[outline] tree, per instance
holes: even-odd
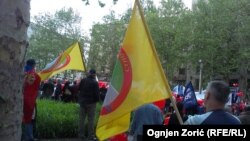
[[[68,8],[70,9],[62,9],[56,12],[54,15],[45,13],[46,14],[39,15],[34,17],[34,21],[31,25],[31,35],[30,40],[29,38],[31,48],[29,48],[27,52],[28,52],[27,56],[34,58],[38,61],[37,68],[39,70],[43,69],[45,66],[47,64],[57,57],[58,55],[71,45],[71,44],[76,41],[80,41],[83,45],[85,40],[86,39],[81,31],[81,18],[78,13],[75,13],[72,8]]]
[[[0,26],[0,66],[1,64],[0,73],[0,80],[1,84],[0,95],[0,136],[1,140],[6,141],[21,141],[21,128],[23,100],[22,93],[22,87],[24,75],[23,70],[25,56],[26,52],[26,48],[28,48],[27,34],[27,30],[30,24],[30,0],[0,0],[0,7],[1,10],[0,15],[1,19]]]
[[[174,75],[181,67],[185,67],[184,64],[188,64],[185,62],[187,55],[182,51],[187,49],[186,47],[190,46],[189,40],[186,35],[190,32],[190,21],[187,17],[190,15],[190,11],[184,7],[184,4],[179,0],[169,0],[165,1],[165,0],[161,1],[161,4],[158,10],[157,9],[150,0],[146,0],[144,6],[145,13],[148,25],[151,32],[152,37],[154,41],[156,49],[159,55],[163,68],[166,72],[170,80],[172,80]]]
[[[231,0],[226,1],[222,0],[210,0],[206,2],[201,1],[197,4],[197,8],[193,13],[193,38],[192,55],[193,61],[201,59],[205,62],[204,70],[206,75],[206,79],[212,78],[217,75],[221,75],[224,79],[228,81],[230,75],[236,73],[240,74],[241,79],[245,78],[247,74],[247,70],[249,67],[249,61],[244,61],[249,59],[246,54],[249,54],[249,44],[250,42],[245,39],[249,37],[249,30],[247,30],[249,27],[249,17],[246,13],[250,11],[244,6],[249,4],[249,1],[245,0],[241,0],[237,1]],[[246,80],[244,80],[245,84],[245,90],[246,88]]]
[[[192,11],[190,19],[191,19],[192,27],[190,31],[192,31],[189,35],[191,45],[188,48],[189,60],[195,69],[195,64],[198,64],[198,60],[203,60],[203,76],[203,80],[208,81],[212,80],[219,77],[229,82],[229,79],[233,77],[239,81],[240,90],[246,94],[247,86],[247,75],[249,75],[249,64],[250,56],[249,58],[250,51],[249,50],[250,43],[248,39],[250,34],[249,30],[250,28],[249,10],[246,6],[250,4],[248,0],[237,0],[239,1],[229,0],[226,1],[222,0],[212,0],[202,1],[200,0],[195,6],[194,10]]]
[[[23,75],[24,77],[23,69],[25,54],[25,50],[28,46],[27,35],[27,30],[29,25],[30,17],[30,0],[0,0],[0,8],[1,10],[0,15],[1,19],[0,26],[0,79],[1,84],[0,95],[0,136],[1,140],[6,141],[21,141],[21,130],[22,112],[23,100],[22,93]]]
[[[125,22],[122,20],[116,18],[115,15],[114,11],[111,11],[109,15],[104,16],[103,19],[104,23],[98,23],[94,25],[93,26],[91,34],[90,46],[88,56],[88,67],[92,68],[96,68],[98,72],[100,72],[102,75],[111,76],[115,63],[117,57],[118,51],[121,45],[123,39],[125,28]]]

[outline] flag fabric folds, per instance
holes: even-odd
[[[115,66],[110,84],[102,107],[99,118],[97,126],[96,134],[100,140],[104,140],[109,138],[113,136],[124,132],[128,130],[130,123],[130,113],[137,108],[142,105],[147,103],[151,103],[157,101],[168,98],[172,96],[170,88],[159,60],[156,53],[151,37],[144,19],[143,14],[138,1],[136,0],[134,6],[131,17],[122,46],[119,52],[117,61]]]
[[[73,44],[66,50],[50,63],[46,65],[46,66],[42,71],[38,73],[41,78],[41,80],[45,80],[51,77],[56,74],[57,74],[66,70],[75,70],[84,71],[86,70],[83,59],[80,47],[78,42],[77,42]]]
[[[184,92],[183,106],[185,109],[189,109],[198,105],[194,89],[192,84],[191,81],[186,85]]]

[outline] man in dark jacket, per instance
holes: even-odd
[[[55,92],[54,98],[55,100],[59,100],[59,96],[61,95],[62,91],[62,83],[61,85],[62,81],[63,80],[58,79],[57,82]]]
[[[84,125],[86,114],[88,117],[88,139],[93,140],[95,140],[94,121],[95,118],[96,104],[99,100],[99,88],[98,83],[96,80],[96,71],[93,69],[91,69],[88,74],[87,78],[82,79],[80,83],[79,88],[80,93],[78,99],[80,106],[80,110],[79,117],[80,115],[79,132],[79,137],[81,138],[85,138],[84,133]]]

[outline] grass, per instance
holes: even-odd
[[[66,103],[48,100],[38,100],[37,103],[37,109],[36,130],[36,134],[38,138],[44,138],[42,139],[51,138],[49,139],[56,138],[73,138],[78,136],[79,120],[79,110],[80,106],[76,103]],[[95,122],[97,122],[99,116],[99,112],[101,107],[101,104],[97,104],[96,114],[96,118]],[[86,124],[84,128],[87,128]]]

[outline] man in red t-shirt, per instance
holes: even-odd
[[[35,64],[36,64],[34,59],[31,59],[27,60],[25,68],[25,76],[23,90],[23,127],[24,125],[23,137],[24,141],[29,141],[34,139],[33,134],[33,129],[32,116],[35,109],[36,98],[38,93],[40,83],[41,79],[37,73],[35,71]]]

